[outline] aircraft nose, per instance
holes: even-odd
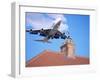
[[[61,21],[59,21],[58,24],[59,26],[61,23]]]

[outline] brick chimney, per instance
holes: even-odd
[[[69,37],[67,40],[66,38],[64,44],[60,47],[61,51],[61,54],[63,54],[69,58],[71,58],[75,59],[75,46],[73,41],[72,38]]]

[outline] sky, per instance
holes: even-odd
[[[65,34],[68,30],[69,31],[72,38],[74,42],[75,46],[75,54],[79,56],[88,57],[89,57],[89,25],[90,27],[89,23],[90,19],[89,15],[72,14],[61,14],[45,13],[38,13],[30,12],[26,12],[25,14],[26,20],[25,25],[26,29],[30,29],[39,30],[43,28],[44,29],[52,29],[52,25],[57,21],[55,20],[59,18],[63,21],[62,22],[58,30],[62,32],[62,33],[65,32]],[[34,41],[35,40],[39,39],[43,39],[44,37],[37,35],[30,34],[26,32],[26,60],[27,61],[36,56],[45,50],[60,51],[60,46],[63,44],[64,40],[62,39],[50,39],[51,43],[46,43]]]

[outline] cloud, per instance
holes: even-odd
[[[50,19],[43,14],[37,13],[28,13],[27,16],[26,21],[28,22],[26,22],[28,27],[28,25],[32,26],[33,29],[39,29],[46,28],[44,29],[51,28],[52,23],[53,25],[53,20]]]
[[[67,22],[67,20],[64,16],[63,14],[47,14],[50,18],[54,19],[54,20],[58,18],[61,18],[63,22]]]
[[[60,14],[48,14],[34,13],[27,13],[26,16],[26,26],[32,26],[32,28],[36,30],[39,29],[43,29],[41,28],[46,29],[51,29],[53,24],[55,20],[60,18],[62,21],[62,22],[59,28],[59,31],[64,32],[66,32],[68,29],[67,19],[64,15]]]

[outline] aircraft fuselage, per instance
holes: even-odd
[[[58,29],[61,23],[61,20],[57,22],[53,27],[53,28],[49,33],[48,38],[52,37],[53,39],[53,37],[58,31]]]

